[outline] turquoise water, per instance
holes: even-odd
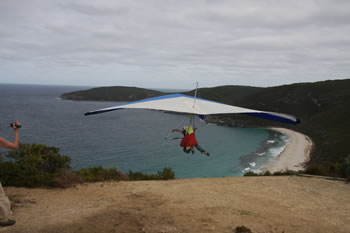
[[[21,143],[40,143],[58,147],[62,153],[72,157],[72,169],[102,165],[104,167],[116,167],[125,173],[129,170],[150,173],[169,167],[174,170],[177,178],[241,176],[243,171],[258,169],[269,159],[276,156],[276,151],[281,149],[285,143],[285,138],[280,134],[274,134],[264,129],[232,128],[203,123],[198,120],[195,125],[200,127],[196,135],[200,145],[211,153],[211,157],[201,155],[198,151],[193,155],[184,153],[179,145],[181,139],[172,139],[182,135],[174,133],[170,135],[169,139],[165,139],[171,129],[177,126],[187,116],[148,110],[123,110],[85,117],[83,114],[88,111],[120,104],[111,102],[87,102],[65,101],[58,98],[61,93],[87,88],[85,87],[12,85],[0,84],[0,136],[13,140],[13,133],[8,123],[16,119],[20,120],[23,125],[20,132]],[[188,125],[188,120],[184,123]]]

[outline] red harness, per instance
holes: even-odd
[[[185,135],[182,140],[180,144],[180,146],[185,148],[188,147],[192,147],[197,145],[198,143],[197,141],[194,133],[190,133],[192,134],[185,134]]]

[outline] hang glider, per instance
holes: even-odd
[[[247,114],[252,116],[286,123],[295,124],[301,123],[297,117],[291,115],[279,113],[262,111],[238,107],[217,102],[196,97],[189,96],[181,94],[171,94],[162,96],[150,98],[119,105],[107,108],[105,108],[85,113],[85,116],[103,113],[123,109],[147,109],[165,111],[181,113],[185,113],[197,115],[203,115],[201,116],[216,114]]]

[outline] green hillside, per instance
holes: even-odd
[[[326,161],[330,162],[328,169],[336,169],[331,166],[342,162],[350,153],[350,148],[347,144],[349,143],[350,127],[349,119],[350,115],[350,80],[338,80],[336,81],[326,81],[314,83],[303,83],[266,88],[254,94],[249,95],[239,100],[239,106],[268,111],[281,112],[291,114],[297,116],[301,119],[301,124],[294,126],[272,122],[272,121],[248,117],[237,116],[230,116],[230,120],[237,121],[244,125],[257,126],[280,126],[293,129],[301,132],[311,137],[315,143],[315,147],[312,156],[311,164]]]
[[[309,167],[312,172],[325,175],[346,173],[344,166],[346,157],[350,161],[350,148],[349,144],[350,126],[349,120],[350,114],[350,79],[345,80],[325,81],[313,83],[302,83],[264,88],[241,86],[223,86],[211,88],[202,88],[198,89],[198,97],[249,108],[267,111],[280,112],[298,116],[301,120],[301,124],[295,126],[271,121],[239,114],[209,116],[208,120],[213,122],[242,127],[257,127],[278,126],[292,129],[303,133],[311,137],[315,144]],[[122,87],[105,87],[63,94],[62,99],[85,100],[128,101],[167,94],[165,93],[138,88]],[[183,94],[194,95],[194,90]]]
[[[203,98],[213,100],[213,101],[224,102],[228,104],[236,105],[240,104],[241,100],[247,97],[252,95],[257,94],[264,90],[264,88],[255,87],[243,86],[218,86],[220,87],[206,88],[200,88],[197,92],[197,96]],[[194,96],[195,93],[194,90],[188,92],[182,93],[187,95]]]

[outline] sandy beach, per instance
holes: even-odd
[[[294,171],[303,170],[306,162],[309,160],[312,147],[312,140],[307,136],[298,132],[289,129],[281,128],[269,128],[272,130],[278,131],[289,136],[289,142],[286,146],[283,152],[274,159],[271,159],[267,165],[261,169],[264,171],[276,172],[279,171],[292,170]]]

